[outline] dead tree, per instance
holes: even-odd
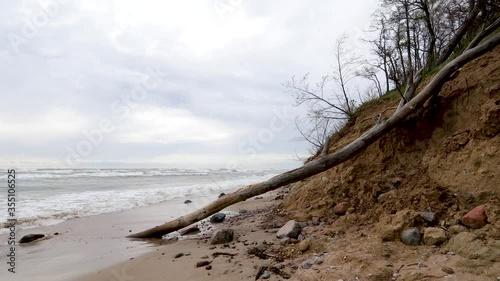
[[[471,49],[467,50],[450,62],[442,67],[428,84],[412,99],[402,107],[395,112],[390,118],[372,128],[351,143],[340,149],[336,152],[317,159],[308,163],[301,167],[281,174],[261,183],[248,186],[237,191],[220,198],[204,207],[166,223],[138,233],[133,234],[127,237],[134,238],[160,238],[164,235],[180,229],[197,222],[229,206],[253,197],[276,189],[282,186],[302,180],[327,170],[348,160],[357,155],[385,134],[397,126],[400,122],[404,120],[417,109],[422,107],[427,100],[438,93],[443,85],[450,77],[454,73],[462,66],[500,45],[500,34],[499,32],[486,41]]]

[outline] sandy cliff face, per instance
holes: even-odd
[[[475,206],[485,204],[490,223],[485,233],[488,237],[500,239],[500,58],[500,47],[491,52],[463,67],[458,74],[444,85],[438,97],[396,129],[390,132],[359,155],[343,164],[294,185],[291,194],[283,203],[284,208],[299,219],[308,219],[313,216],[320,216],[325,222],[332,216],[335,203],[346,201],[351,203],[355,226],[376,224],[381,217],[406,209],[436,212],[445,224],[456,224],[462,215]],[[396,97],[371,102],[360,110],[358,119],[331,143],[330,153],[353,140],[373,125],[372,117],[385,110],[385,115],[390,116],[398,102]]]

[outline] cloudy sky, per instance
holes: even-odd
[[[295,154],[305,155],[308,144],[291,141],[298,136],[293,119],[305,111],[293,107],[293,98],[282,85],[292,77],[311,73],[312,77],[319,77],[328,73],[333,60],[332,47],[337,37],[347,31],[355,47],[362,32],[370,23],[370,17],[377,5],[375,0],[274,1],[236,0],[177,1],[133,0],[34,0],[1,1],[0,11],[0,167],[79,167],[106,166],[286,168],[297,166],[301,163],[293,159]]]

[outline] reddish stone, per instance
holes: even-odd
[[[487,216],[485,210],[485,205],[481,205],[476,207],[463,216],[461,220],[464,225],[470,228],[477,229],[478,229],[482,227],[487,224]]]
[[[350,204],[347,202],[341,202],[336,205],[333,210],[336,215],[344,215],[350,207]]]

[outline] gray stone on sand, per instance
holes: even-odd
[[[223,222],[226,216],[226,214],[222,213],[218,213],[214,214],[210,219],[210,222],[213,223],[219,223]]]
[[[212,245],[219,244],[223,244],[228,243],[232,241],[234,237],[234,230],[232,229],[221,229],[214,233],[212,237],[211,242]]]
[[[269,279],[270,277],[270,273],[268,271],[264,271],[262,275],[261,276],[262,279]]]
[[[405,245],[412,246],[416,246],[420,244],[421,240],[421,235],[420,231],[416,228],[405,229],[401,234],[401,240]]]
[[[294,220],[289,220],[284,226],[280,228],[276,234],[276,237],[280,239],[285,238],[283,237],[288,237],[292,238],[297,239],[301,232],[302,228],[299,223],[298,223]]]

